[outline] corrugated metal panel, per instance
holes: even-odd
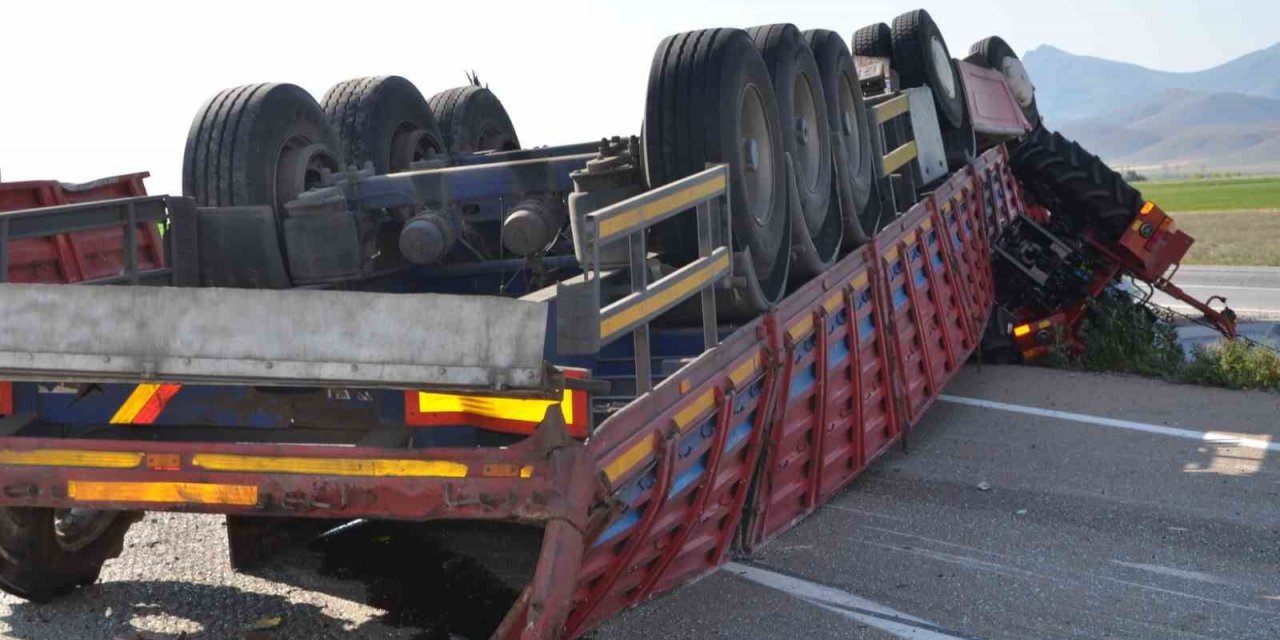
[[[710,572],[721,563],[734,535],[748,551],[786,530],[851,481],[917,421],[976,346],[994,300],[988,241],[1022,210],[1021,195],[1009,174],[1003,150],[995,150],[959,173],[878,236],[875,243],[860,248],[783,301],[778,309],[743,329],[605,422],[589,445],[599,470],[609,481],[613,510],[596,532],[585,557],[568,632],[574,638],[621,609]]]

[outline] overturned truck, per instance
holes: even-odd
[[[910,431],[967,359],[983,349],[1008,348],[1029,358],[1075,330],[1091,299],[1124,274],[1176,292],[1168,278],[1192,240],[1097,159],[1042,127],[1030,80],[1009,45],[995,36],[977,43],[964,61],[952,58],[937,26],[923,9],[855,32],[852,51],[837,32],[780,25],[687,32],[664,39],[653,58],[641,135],[559,147],[523,148],[502,103],[478,81],[425,98],[401,76],[358,78],[337,84],[319,102],[293,84],[248,85],[219,92],[199,110],[187,138],[182,196],[147,196],[138,174],[82,185],[40,182],[0,184],[0,383],[0,589],[41,602],[93,582],[143,511],[226,513],[232,564],[249,568],[271,553],[272,530],[296,519],[478,522],[443,536],[519,530],[536,535],[527,577],[511,594],[509,609],[468,633],[515,639],[578,637],[618,612],[712,572],[732,554],[749,554],[814,510]],[[1230,311],[1201,307],[1227,334],[1234,330]]]

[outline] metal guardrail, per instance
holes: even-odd
[[[872,107],[875,122],[882,149],[887,149],[886,138],[883,127],[898,117],[909,114],[910,108],[909,95],[901,94],[895,97]],[[913,139],[901,144],[884,155],[881,176],[886,177],[896,172],[918,156],[918,147]]]
[[[910,115],[910,97],[905,93],[900,93],[871,106],[875,135],[883,154],[880,160],[880,177],[889,179],[892,186],[888,191],[891,207],[900,213],[909,202],[899,202],[901,194],[906,189],[914,190],[918,186],[915,174],[910,165],[920,154],[912,129]]]
[[[193,258],[196,253],[194,207],[191,199],[165,196],[141,196],[20,210],[0,213],[0,266],[0,283],[9,282],[10,241],[111,228],[123,228],[123,246],[122,267],[119,275],[83,281],[77,284],[144,284],[157,283],[175,286],[194,285],[198,279],[198,269]],[[167,223],[168,229],[161,241],[165,258],[163,267],[143,270],[139,268],[139,225]]]
[[[580,284],[590,289],[595,311],[590,343],[598,348],[630,332],[634,338],[637,393],[643,394],[652,388],[649,333],[650,321],[696,294],[700,294],[704,344],[708,350],[718,344],[714,285],[731,275],[731,229],[728,217],[728,165],[716,165],[698,173],[588,214],[584,226],[590,253],[589,264],[583,265],[585,276]],[[648,228],[691,209],[697,212],[698,258],[653,282],[649,282],[645,233]],[[602,271],[600,257],[603,247],[622,241],[629,242],[630,294],[601,308],[601,284],[606,274]],[[719,220],[720,244],[712,237],[714,220]]]

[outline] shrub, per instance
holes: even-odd
[[[1263,346],[1238,340],[1223,342],[1193,350],[1192,359],[1185,368],[1183,379],[1190,383],[1231,388],[1280,391],[1280,353]]]
[[[1082,348],[1075,348],[1060,337],[1040,363],[1053,367],[1136,374],[1179,382],[1229,388],[1280,391],[1280,352],[1244,340],[1226,341],[1206,347],[1197,346],[1188,357],[1178,340],[1177,329],[1169,322],[1157,318],[1151,309],[1118,291],[1110,291],[1090,303],[1090,310],[1081,327]]]
[[[1110,371],[1165,378],[1177,379],[1187,357],[1178,340],[1176,327],[1169,323],[1158,320],[1149,308],[1135,302],[1129,296],[1119,292],[1109,292],[1091,302],[1089,314],[1082,325],[1081,334],[1084,341],[1084,350],[1075,358],[1082,368],[1094,371]]]

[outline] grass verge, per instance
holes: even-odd
[[[1171,213],[1194,211],[1219,211],[1280,208],[1280,175],[1258,177],[1156,182],[1145,182],[1136,185],[1146,199],[1156,202],[1164,210]]]
[[[1121,294],[1100,297],[1094,302],[1081,330],[1085,348],[1080,352],[1067,348],[1061,341],[1043,360],[1045,365],[1091,371],[1128,373],[1164,379],[1169,381],[1246,390],[1280,391],[1280,353],[1240,340],[1196,348],[1188,355],[1179,342],[1176,327],[1166,322],[1158,321],[1150,310]]]
[[[1253,211],[1215,213],[1181,213],[1173,216],[1178,227],[1193,237],[1195,241],[1182,264],[1280,266],[1280,212]]]

